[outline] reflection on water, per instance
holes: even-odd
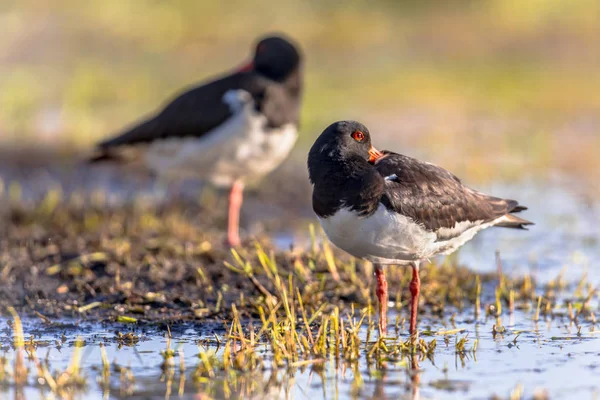
[[[222,345],[226,332],[219,326],[182,324],[171,327],[172,340],[167,340],[167,331],[154,328],[134,328],[139,341],[120,340],[114,331],[100,325],[84,324],[77,326],[40,326],[39,321],[25,320],[25,338],[33,333],[38,348],[30,349],[41,360],[46,360],[54,372],[68,369],[73,356],[75,335],[79,334],[85,342],[80,367],[87,379],[87,386],[79,390],[75,398],[120,398],[133,395],[137,398],[234,398],[387,398],[489,398],[494,394],[506,398],[510,393],[522,391],[524,398],[546,395],[552,398],[589,398],[600,389],[597,377],[600,366],[600,332],[592,323],[582,322],[579,329],[564,316],[537,323],[532,320],[532,311],[517,311],[502,319],[482,317],[474,321],[470,312],[458,313],[453,320],[423,318],[420,326],[425,342],[436,340],[437,346],[433,354],[394,357],[379,365],[367,355],[371,345],[363,344],[358,361],[349,362],[337,357],[332,349],[328,358],[301,360],[291,365],[276,367],[266,342],[256,347],[264,365],[260,368],[224,373],[217,367],[226,350]],[[33,361],[28,361],[31,376],[23,392],[26,399],[44,398],[48,391],[47,386],[37,386]],[[5,329],[1,335],[7,359],[5,368],[11,367],[16,353],[6,344],[11,342],[10,329]],[[103,377],[101,345],[105,348],[111,367],[108,382]],[[211,364],[213,369],[209,379],[197,373],[199,366]],[[424,336],[429,331],[460,329],[447,335]],[[403,334],[398,338],[390,338],[385,345],[390,346],[407,338]],[[13,397],[14,387],[3,387],[6,396]],[[494,326],[505,326],[505,332],[494,331]],[[464,338],[464,348],[457,345]]]

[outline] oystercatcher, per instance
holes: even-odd
[[[490,196],[464,186],[458,178],[441,167],[388,151],[378,151],[372,145],[369,131],[364,125],[353,121],[341,121],[331,125],[317,138],[308,155],[309,178],[313,186],[312,202],[314,211],[328,237],[336,246],[357,257],[371,261],[374,265],[377,281],[377,294],[379,302],[379,328],[382,333],[386,333],[387,285],[383,266],[387,264],[408,265],[412,266],[410,335],[416,339],[416,321],[420,288],[419,263],[439,254],[450,254],[472,238],[478,232],[488,227],[495,226],[523,229],[533,223],[511,214],[527,209],[516,201]]]
[[[288,155],[296,141],[303,82],[302,56],[297,46],[289,40],[279,36],[269,36],[260,40],[256,46],[253,60],[242,68],[221,78],[191,89],[178,96],[159,112],[117,136],[98,144],[97,153],[90,161],[114,160],[139,162],[158,176],[175,177],[192,177],[208,181],[219,187],[230,187],[228,227],[228,243],[233,246],[239,245],[239,213],[245,183],[260,178],[275,169]]]

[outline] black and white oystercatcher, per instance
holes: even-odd
[[[388,151],[381,152],[372,147],[369,130],[362,124],[352,121],[341,121],[331,125],[320,135],[309,152],[308,161],[309,176],[313,186],[313,207],[328,238],[338,247],[354,256],[373,262],[376,274],[380,316],[379,325],[381,333],[386,333],[387,287],[383,264],[408,265],[412,266],[410,335],[416,339],[416,323],[420,286],[419,263],[439,254],[450,254],[472,238],[478,232],[488,227],[495,226],[523,229],[532,223],[511,214],[527,209],[516,201],[489,196],[464,186],[456,176],[438,166]]]
[[[91,161],[113,160],[130,161],[141,161],[143,165],[157,175],[177,178],[192,177],[208,181],[219,187],[231,188],[229,199],[228,241],[231,246],[239,246],[239,214],[245,182],[257,180],[273,170],[286,158],[296,142],[303,81],[302,66],[302,57],[297,47],[288,40],[278,36],[272,36],[261,39],[256,46],[253,60],[242,68],[224,77],[191,89],[178,96],[155,115],[136,125],[117,137],[98,143],[98,153]]]

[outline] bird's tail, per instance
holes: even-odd
[[[507,200],[508,209],[508,213],[500,219],[498,224],[494,226],[521,229],[527,229],[526,226],[529,225],[534,225],[534,223],[511,214],[513,213],[517,213],[528,209],[526,207],[518,204],[518,202],[514,200]]]
[[[520,218],[511,214],[506,214],[495,226],[499,227],[503,227],[519,229],[529,229],[525,226],[530,225],[534,225],[534,223],[530,221]]]
[[[121,162],[125,159],[117,152],[111,152],[100,148],[96,150],[91,156],[87,158],[86,163],[91,164],[99,163],[104,162]]]

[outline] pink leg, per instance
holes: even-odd
[[[241,204],[242,206],[244,185],[242,181],[236,180],[233,184],[230,192],[229,199],[228,231],[228,244],[233,247],[239,246],[241,243],[239,235],[239,219]]]
[[[375,272],[377,280],[377,288],[376,292],[379,303],[379,327],[381,335],[385,335],[387,327],[387,313],[388,291],[388,287],[387,282],[384,271],[382,266],[378,264],[374,264]]]
[[[412,267],[412,279],[410,283],[411,301],[411,307],[410,330],[410,334],[412,339],[417,339],[417,324],[418,304],[420,289],[419,264],[420,263],[416,262],[411,265]]]

